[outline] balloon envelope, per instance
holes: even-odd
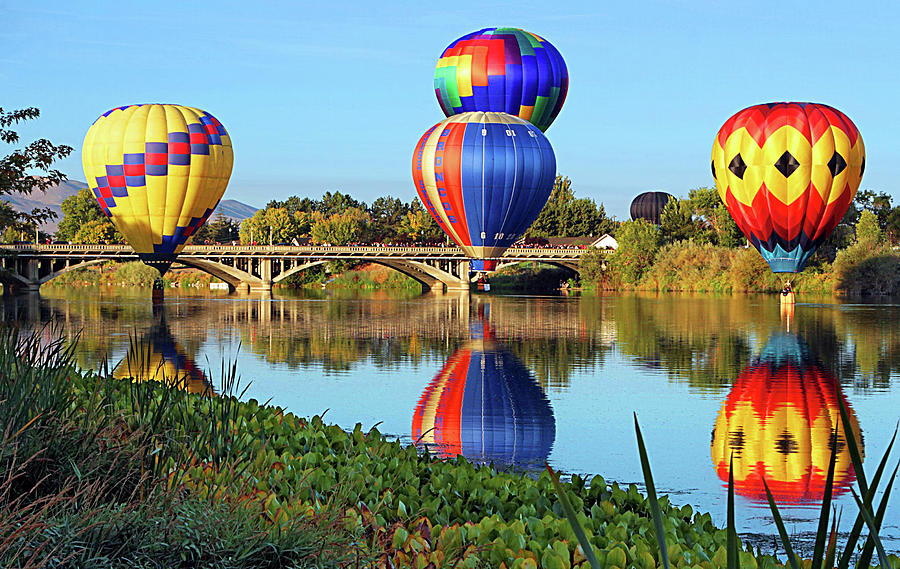
[[[412,439],[422,445],[427,445],[429,450],[445,458],[461,455],[472,461],[526,467],[543,467],[555,439],[555,419],[547,397],[530,372],[513,354],[493,341],[487,329],[484,338],[471,340],[452,355],[421,396],[412,421]]]
[[[746,367],[737,378],[718,415],[712,435],[711,452],[717,474],[724,483],[729,479],[729,461],[733,459],[735,491],[756,502],[767,503],[764,481],[779,504],[800,504],[820,502],[823,497],[830,457],[832,436],[838,435],[838,450],[834,478],[834,495],[845,492],[856,479],[840,421],[838,397],[843,398],[836,378],[816,361],[803,341],[797,335],[778,333],[771,337],[757,360]],[[854,411],[844,399],[852,429],[863,453],[861,433]]]
[[[439,225],[472,259],[497,258],[525,232],[543,208],[552,190],[556,174],[555,156],[548,140],[534,125],[505,113],[472,112],[451,117],[432,127],[421,137],[414,151],[412,163],[413,179],[420,199]]]
[[[660,217],[662,212],[669,201],[675,199],[674,196],[664,192],[645,192],[635,197],[632,202],[630,208],[630,213],[632,220],[644,219],[656,225],[660,225]]]
[[[843,113],[829,106],[813,103],[770,103],[749,107],[735,114],[721,127],[714,142],[712,153],[712,171],[719,194],[738,226],[775,272],[800,272],[816,249],[837,226],[853,199],[861,181],[865,163],[864,145],[856,126]]]
[[[119,379],[130,379],[137,382],[148,381],[156,381],[194,393],[216,395],[208,378],[172,335],[164,319],[161,319],[138,341],[130,346],[128,354],[114,369],[113,376]]]
[[[83,144],[83,164],[88,183],[103,211],[113,222],[142,260],[165,270],[183,248],[187,240],[208,218],[224,193],[232,170],[233,156],[230,138],[221,123],[206,111],[186,106],[163,104],[145,104],[120,107],[104,113],[89,129]]]
[[[437,99],[446,116],[473,111],[505,112],[529,121],[545,132],[558,114],[565,100],[568,87],[568,72],[563,58],[552,44],[537,35],[516,28],[486,28],[458,38],[444,50],[437,64],[434,82]]]

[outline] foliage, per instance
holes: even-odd
[[[55,145],[45,139],[37,139],[23,148],[15,149],[9,154],[0,158],[0,195],[17,193],[26,195],[35,190],[44,191],[66,179],[65,173],[50,168],[54,162],[71,154],[72,148],[65,145]],[[18,133],[8,128],[23,121],[37,118],[41,112],[36,108],[31,107],[9,111],[0,108],[0,141],[8,145],[16,145],[19,141]],[[32,227],[44,221],[55,219],[56,213],[47,208],[33,210],[30,214],[21,214],[18,220]]]
[[[93,220],[80,225],[75,233],[73,240],[78,243],[87,244],[93,244],[114,243],[118,242],[122,239],[121,235],[117,232],[115,226],[106,218]]]
[[[421,292],[422,285],[414,279],[387,267],[381,267],[367,270],[353,270],[343,272],[328,283],[328,288],[348,288],[358,290],[391,289],[407,289]]]
[[[160,276],[158,270],[138,261],[136,262],[123,263],[116,266],[114,276],[116,282],[131,286],[152,286],[155,280]]]
[[[882,238],[881,230],[879,226],[878,219],[875,214],[868,210],[864,210],[860,215],[859,220],[856,225],[856,242],[870,248],[874,247],[880,243]]]
[[[891,295],[900,294],[900,257],[886,245],[873,245],[865,239],[847,248],[839,251],[832,266],[834,293],[858,296],[867,295]]]
[[[663,291],[729,292],[733,284],[728,275],[736,251],[730,248],[718,247],[708,243],[696,243],[692,240],[665,244],[658,252],[655,263],[646,272],[644,279],[645,286]]]
[[[310,236],[313,243],[341,246],[364,240],[371,218],[362,208],[349,208],[319,220],[313,224],[310,230]]]
[[[530,237],[572,237],[594,235],[600,236],[606,233],[613,233],[615,226],[615,222],[607,216],[603,205],[597,206],[594,201],[588,198],[576,199],[572,187],[572,183],[569,178],[558,175],[555,180],[553,188],[546,204],[525,234]]]
[[[417,243],[440,242],[444,241],[445,235],[430,213],[421,204],[417,198],[412,203],[408,211],[402,219],[398,237],[409,242]]]
[[[603,283],[607,273],[607,261],[610,253],[594,247],[590,247],[584,251],[579,260],[579,273],[582,286],[589,288],[594,288]]]
[[[239,239],[239,224],[231,219],[219,213],[214,220],[207,220],[191,237],[191,243],[195,244],[216,243],[221,243],[226,244]]]
[[[18,336],[18,330],[6,327],[0,331],[0,401],[0,472],[0,565],[19,567],[254,567],[339,566],[347,546],[346,533],[322,513],[272,521],[263,495],[243,492],[241,484],[209,486],[218,493],[213,497],[184,482],[183,472],[198,460],[223,455],[234,437],[220,427],[234,418],[231,405],[188,397],[184,392],[75,372],[71,362],[72,348],[57,340],[44,345],[39,334]],[[233,473],[240,460],[216,464],[219,473]],[[189,430],[183,429],[178,417],[187,418]]]
[[[223,369],[225,392],[213,397],[196,396],[158,384],[121,382],[100,376],[69,373],[68,365],[57,381],[36,391],[79,421],[74,448],[83,454],[56,453],[58,460],[44,464],[30,479],[39,481],[41,473],[64,467],[52,481],[73,481],[76,470],[84,480],[115,480],[119,483],[80,511],[70,502],[55,504],[42,518],[41,527],[23,534],[23,550],[35,551],[41,540],[54,539],[46,551],[96,560],[106,566],[146,566],[151,555],[159,566],[222,566],[227,555],[235,567],[307,564],[328,565],[341,560],[362,566],[433,567],[571,567],[585,564],[587,559],[554,496],[552,479],[545,473],[535,477],[473,465],[461,458],[442,462],[358,425],[349,433],[316,417],[308,421],[252,400],[242,403],[229,394],[235,376],[232,368]],[[634,486],[608,485],[599,475],[589,482],[575,475],[563,486],[580,523],[592,535],[590,548],[598,560],[608,566],[655,568],[655,547],[649,503]],[[665,497],[658,499],[672,566],[685,567],[702,561],[721,568],[726,533],[716,528],[708,514],[695,514],[690,507],[676,508]],[[9,405],[18,415],[10,422],[29,444],[46,445],[46,405]],[[17,388],[24,394],[43,384],[31,376]],[[19,502],[14,512],[13,528],[29,513]],[[758,557],[761,567],[774,567],[773,558]],[[102,430],[112,421],[118,430],[109,435]],[[82,541],[72,536],[96,536]]]
[[[621,224],[616,234],[618,248],[610,257],[611,270],[615,277],[627,286],[638,286],[645,272],[652,266],[660,246],[661,237],[659,228],[644,219],[640,219],[633,221],[627,221]]]
[[[55,235],[57,240],[85,243],[99,243],[98,239],[109,239],[114,242],[124,241],[124,237],[119,233],[110,219],[105,216],[91,191],[87,189],[82,189],[78,193],[63,200],[61,207],[63,216],[58,225],[58,229]],[[92,224],[92,229],[82,235],[96,240],[82,241],[77,236],[80,230],[88,224]],[[103,228],[104,224],[110,227]]]
[[[529,262],[518,264],[512,267],[505,267],[490,274],[491,291],[553,291],[558,289],[570,279],[576,276],[573,271],[557,266]]]
[[[667,203],[660,216],[660,228],[661,237],[666,243],[691,239],[704,243],[709,242],[710,238],[709,231],[703,228],[702,224],[694,220],[694,207],[689,200],[674,199]]]

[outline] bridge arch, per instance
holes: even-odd
[[[38,282],[39,284],[43,284],[67,272],[88,267],[89,266],[98,265],[108,261],[108,259],[96,259],[94,260],[84,261],[74,264],[66,266],[61,269],[52,272],[43,276],[39,277]]]

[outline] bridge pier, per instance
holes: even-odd
[[[456,269],[455,273],[456,279],[449,280],[445,283],[447,287],[448,292],[467,293],[470,291],[469,272],[470,261],[467,259],[456,261]]]

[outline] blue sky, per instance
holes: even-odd
[[[625,219],[632,196],[646,190],[662,190],[684,197],[691,188],[713,185],[709,165],[713,137],[726,118],[746,106],[771,101],[809,101],[827,103],[845,112],[860,129],[868,152],[862,188],[888,192],[900,205],[900,111],[899,8],[891,3],[653,1],[613,2],[354,1],[320,2],[53,2],[0,0],[0,108],[37,106],[42,117],[19,130],[26,140],[42,136],[77,149],[61,166],[71,179],[84,180],[80,150],[85,132],[98,115],[115,106],[149,102],[168,102],[200,107],[219,118],[231,134],[235,150],[235,167],[226,196],[261,208],[268,200],[340,190],[368,202],[384,194],[410,200],[415,194],[410,175],[411,153],[422,132],[443,118],[433,92],[433,67],[445,46],[463,34],[488,26],[520,27],[545,37],[561,51],[571,75],[567,103],[547,134],[555,150],[559,172],[572,178],[576,195],[602,202],[610,214]]]

